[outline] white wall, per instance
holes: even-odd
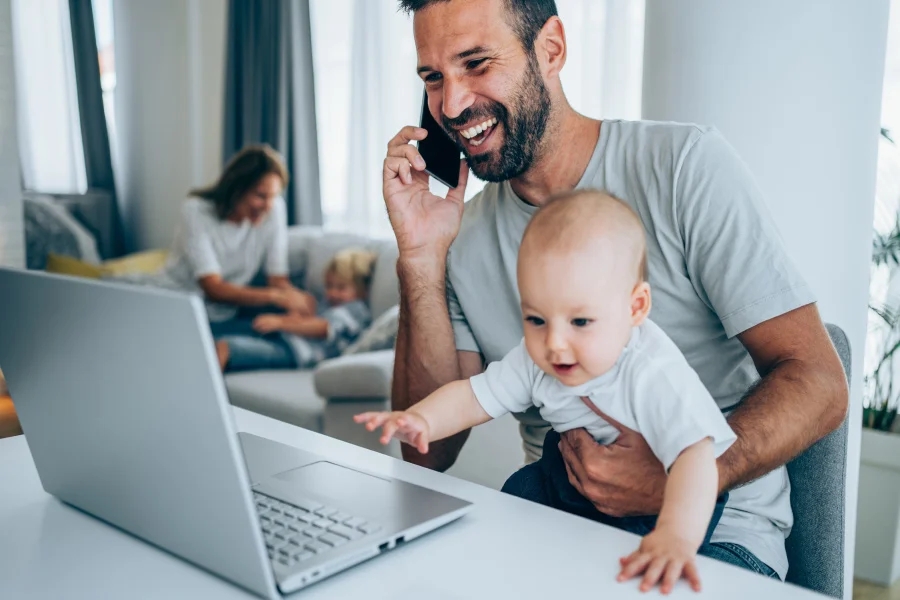
[[[22,195],[17,140],[14,69],[11,21],[11,0],[0,0],[0,265],[6,266],[21,267],[25,266],[24,231],[22,208]]]
[[[227,0],[114,0],[115,51],[117,80],[116,113],[121,159],[121,190],[127,230],[138,249],[168,247],[174,234],[179,208],[190,188],[213,180],[220,170]]]
[[[697,122],[718,126],[750,166],[767,195],[769,207],[783,235],[788,250],[815,291],[824,318],[841,326],[848,334],[853,350],[850,420],[851,429],[848,476],[846,590],[849,598],[852,571],[861,414],[861,391],[878,134],[889,0],[858,2],[826,0],[730,2],[695,0],[673,3],[666,0],[649,0],[646,7],[643,118]]]

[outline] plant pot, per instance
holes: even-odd
[[[889,586],[900,578],[900,434],[888,433],[864,428],[862,432],[854,574],[858,578]]]

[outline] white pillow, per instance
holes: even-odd
[[[383,350],[393,349],[398,330],[399,305],[394,305],[377,318],[360,336],[357,340],[344,350],[343,355],[355,354]]]
[[[36,196],[28,199],[31,201],[45,206],[54,216],[60,224],[73,235],[78,246],[80,255],[78,258],[83,261],[95,265],[99,265],[101,261],[95,238],[82,224],[78,222],[64,206],[47,196]]]

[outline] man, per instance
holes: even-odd
[[[400,250],[397,268],[401,284],[401,309],[392,398],[394,409],[404,410],[443,384],[482,372],[485,363],[500,359],[522,339],[522,323],[514,273],[520,237],[532,213],[551,195],[577,188],[600,188],[626,201],[640,215],[648,237],[648,272],[655,299],[651,317],[674,340],[726,415],[739,440],[718,460],[720,489],[731,496],[712,541],[699,552],[783,580],[788,568],[784,544],[792,523],[789,482],[783,464],[840,425],[847,411],[848,391],[840,362],[821,321],[812,294],[785,253],[756,184],[743,162],[715,129],[670,123],[597,121],[576,113],[567,102],[558,77],[566,58],[566,37],[552,0],[401,0],[400,7],[413,13],[420,76],[425,83],[430,111],[461,147],[467,159],[460,170],[460,185],[442,198],[430,194],[422,158],[409,142],[425,138],[425,130],[407,126],[389,143],[383,171],[385,200]],[[583,429],[565,433],[560,444],[571,483],[602,512],[614,516],[658,514],[665,482],[665,472],[640,435],[625,429],[612,446],[599,446]],[[450,467],[468,436],[467,432],[433,445],[426,456],[404,445],[404,459],[441,471]],[[518,415],[527,459],[537,459],[547,427],[535,411]],[[491,184],[464,207],[463,196],[469,169]]]

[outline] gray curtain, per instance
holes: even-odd
[[[246,145],[252,143],[268,143],[283,155],[291,175],[291,182],[285,194],[290,224],[322,225],[322,213],[320,196],[312,48],[309,4],[307,0],[229,0],[223,147],[223,156],[225,161]]]
[[[75,74],[87,180],[87,187],[106,191],[112,199],[114,229],[112,233],[113,245],[112,256],[118,256],[127,251],[121,215],[116,197],[113,167],[101,86],[97,43],[91,0],[69,0],[69,8],[73,43]]]

